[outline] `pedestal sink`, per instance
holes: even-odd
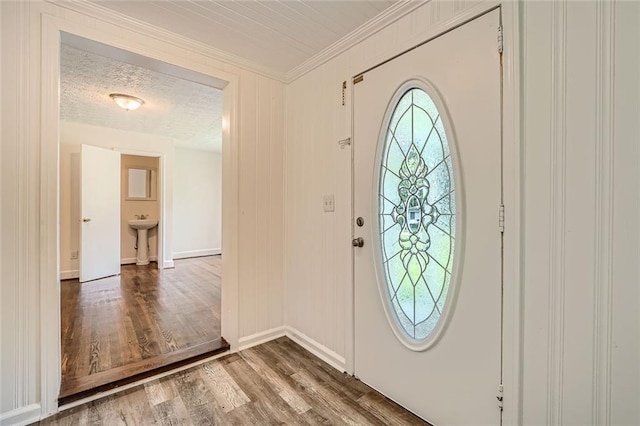
[[[127,221],[130,227],[137,230],[137,254],[136,265],[149,265],[148,235],[148,230],[158,225],[158,220],[144,219],[134,219]]]

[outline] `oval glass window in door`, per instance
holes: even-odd
[[[379,185],[379,214],[380,250],[382,260],[387,308],[395,315],[396,327],[411,344],[419,344],[429,339],[441,320],[449,295],[455,252],[456,222],[455,183],[449,143],[441,114],[431,96],[422,88],[410,87],[400,97],[396,104],[389,107],[394,109],[388,121],[381,158]]]

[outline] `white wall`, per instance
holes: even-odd
[[[173,225],[174,233],[173,255],[174,259],[215,254],[221,253],[222,231],[222,166],[220,153],[192,149],[176,148],[175,153],[174,192],[174,220]]]
[[[77,251],[79,246],[79,229],[77,225],[80,219],[79,192],[79,184],[80,148],[82,143],[105,148],[113,148],[121,150],[134,150],[136,153],[154,155],[162,154],[162,163],[160,167],[160,200],[164,199],[164,212],[154,211],[152,218],[158,218],[159,213],[162,217],[165,246],[163,254],[165,266],[172,266],[173,229],[171,225],[174,219],[173,206],[174,189],[173,185],[174,167],[174,141],[170,138],[120,130],[72,122],[61,121],[60,126],[60,271],[63,278],[77,277],[78,261],[70,259],[71,251]],[[122,247],[121,258],[126,260],[136,256],[132,248],[135,243],[135,235],[131,229],[125,226],[127,220],[133,218],[133,212],[128,211],[127,203],[137,204],[141,213],[145,213],[143,206],[151,202],[143,201],[123,201],[123,213],[132,217],[123,217],[123,225],[121,243]],[[157,230],[150,233],[151,256],[157,256]]]
[[[640,388],[639,243],[639,141],[640,5],[636,2],[567,2],[528,2],[523,9],[523,145],[524,259],[524,324],[523,419],[525,424],[640,424]]]
[[[522,263],[505,267],[522,275],[507,276],[507,291],[512,297],[507,313],[521,302],[523,310],[506,319],[511,330],[508,353],[512,354],[522,347],[522,358],[507,359],[506,368],[521,367],[504,372],[516,382],[521,379],[521,390],[505,389],[511,399],[505,398],[506,421],[527,424],[640,424],[640,367],[639,229],[639,97],[639,5],[634,2],[527,2],[520,11],[522,56],[517,66],[522,67],[522,134],[510,163],[520,169],[506,178],[521,184],[507,198],[521,201],[519,205],[507,205],[507,241],[515,242],[507,256],[521,252]],[[350,92],[345,107],[340,104],[341,82],[428,37],[432,26],[477,7],[475,3],[432,1],[287,86],[287,100],[285,288],[286,324],[315,341],[328,358],[348,361],[351,321],[347,314],[351,298],[351,159],[349,149],[340,150],[336,142],[350,135]],[[335,193],[336,213],[322,213],[322,195]],[[515,34],[505,31],[507,50]],[[508,228],[519,221],[522,229]]]
[[[1,354],[0,365],[0,423],[12,423],[33,420],[55,409],[49,395],[60,386],[51,376],[50,360],[41,358],[41,339],[54,340],[46,333],[41,335],[40,318],[52,301],[39,296],[59,286],[55,281],[41,283],[41,270],[48,276],[58,263],[55,252],[50,247],[50,234],[41,234],[41,226],[51,230],[56,217],[40,216],[41,211],[57,211],[50,189],[40,191],[41,186],[56,188],[48,181],[41,182],[41,164],[56,164],[50,160],[57,145],[55,140],[41,140],[41,105],[48,105],[42,97],[41,69],[42,50],[41,28],[44,13],[72,25],[130,40],[144,40],[144,51],[158,52],[189,63],[197,63],[198,69],[218,70],[237,77],[239,96],[237,111],[238,139],[232,149],[237,151],[242,168],[230,187],[237,187],[242,225],[238,241],[232,242],[239,255],[238,291],[241,302],[237,327],[243,337],[282,325],[283,210],[284,87],[282,83],[214,58],[206,49],[183,38],[176,38],[169,44],[165,35],[147,27],[143,29],[114,15],[103,16],[97,11],[85,12],[100,15],[100,20],[47,2],[0,2],[2,51],[1,66],[2,82],[1,199],[2,211],[0,232],[3,257],[0,261],[1,306],[0,311]],[[135,39],[128,35],[132,28],[138,28]],[[58,175],[46,166],[46,176]],[[69,3],[68,7],[86,7]],[[167,178],[167,186],[174,181]],[[108,24],[107,19],[119,24]]]

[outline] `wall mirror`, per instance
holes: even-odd
[[[127,177],[127,200],[156,200],[157,188],[157,170],[153,168],[134,166],[127,168],[126,179]]]

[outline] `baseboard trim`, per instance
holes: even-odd
[[[64,280],[77,279],[79,278],[79,270],[69,270],[65,271],[61,271],[60,274],[60,280]]]
[[[286,336],[316,356],[329,364],[341,372],[346,372],[346,359],[342,356],[292,327],[286,327]]]
[[[239,339],[239,345],[237,349],[239,351],[285,336],[304,348],[333,367],[342,372],[346,372],[346,360],[345,358],[296,329],[288,326],[280,326],[268,330],[243,337]],[[236,349],[232,348],[233,352]]]
[[[282,326],[274,328],[268,330],[244,337],[240,338],[238,342],[238,346],[237,350],[239,351],[253,347],[258,345],[278,338],[286,335],[286,327]]]
[[[163,264],[163,269],[168,269],[175,268],[175,264],[173,260],[169,260],[171,261],[164,261]]]
[[[21,426],[30,424],[39,421],[41,418],[41,405],[36,403],[0,414],[0,425],[5,426],[3,425]]]
[[[137,262],[137,258],[135,257],[131,257],[133,258],[122,258],[120,262],[121,265],[125,265],[134,264]],[[150,255],[149,260],[153,262],[157,262],[157,256],[151,256]]]
[[[222,252],[221,248],[212,248],[214,249],[192,250],[191,251],[175,252],[173,254],[173,259],[180,259],[198,257],[217,255],[221,254]]]

